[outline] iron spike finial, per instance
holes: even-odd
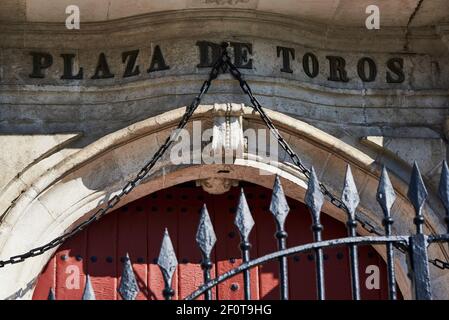
[[[171,287],[173,276],[174,273],[178,264],[177,258],[167,228],[166,228],[164,232],[163,240],[161,246],[160,252],[157,263],[161,270],[163,275],[166,287]]]
[[[305,198],[305,202],[309,209],[312,214],[313,219],[315,224],[320,221],[320,214],[322,206],[324,202],[324,196],[320,188],[320,184],[317,177],[314,167],[312,166],[310,173],[310,177],[308,183],[308,188],[306,192]]]
[[[55,293],[53,288],[52,286],[49,290],[48,297],[47,295],[47,300],[56,300]]]
[[[274,184],[270,206],[270,211],[274,216],[281,230],[285,229],[284,228],[285,221],[290,209],[287,202],[281,183],[280,179],[278,175],[276,175]]]
[[[252,216],[245,196],[244,192],[242,187],[241,191],[235,219],[235,224],[238,228],[242,239],[245,242],[247,242],[250,233],[255,223]]]
[[[216,235],[205,203],[201,210],[201,216],[198,228],[196,235],[196,241],[200,248],[203,254],[206,258],[210,258],[210,254],[216,242]]]
[[[428,195],[428,193],[421,175],[418,165],[415,160],[413,168],[411,179],[409,184],[408,197],[415,209],[417,217],[422,215],[422,209]]]
[[[355,220],[355,215],[356,209],[360,201],[357,189],[352,173],[351,169],[348,164],[347,167],[345,179],[344,186],[342,194],[342,202],[344,203],[348,210],[351,220]]]
[[[132,267],[131,261],[128,252],[125,258],[120,284],[118,290],[121,296],[125,300],[135,300],[139,290],[135,276]]]
[[[83,292],[82,299],[83,300],[96,300],[96,298],[90,278],[89,274],[87,274],[86,280],[86,284]]]
[[[382,209],[384,213],[385,218],[391,218],[391,210],[392,206],[396,199],[396,194],[390,180],[387,170],[385,166],[383,166],[381,175],[378,186],[376,198]]]
[[[449,215],[449,169],[446,160],[444,160],[442,164],[442,168],[440,181],[439,188],[439,195],[442,202],[446,210],[448,217]]]

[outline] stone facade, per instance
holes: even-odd
[[[312,22],[279,13],[250,10],[252,1],[240,1],[237,8],[229,9],[230,2],[216,8],[149,13],[117,20],[88,22],[78,31],[67,30],[58,22],[0,22],[0,137],[4,151],[0,154],[0,258],[6,258],[49,240],[83,220],[97,207],[116,192],[154,152],[178,121],[184,110],[198,92],[209,71],[208,67],[201,67],[201,42],[215,43],[228,42],[235,62],[240,60],[242,73],[289,141],[307,164],[315,166],[320,177],[338,194],[341,190],[345,163],[352,163],[362,199],[361,212],[380,225],[381,217],[375,198],[380,165],[386,163],[392,174],[392,180],[402,199],[395,206],[396,232],[411,230],[413,210],[404,198],[413,160],[419,164],[431,194],[426,210],[427,232],[444,232],[444,211],[435,194],[442,161],[448,157],[449,107],[449,24],[421,25],[411,28],[393,26],[370,32],[354,26],[331,27],[321,22]],[[258,169],[280,174],[286,181],[286,194],[302,201],[306,186],[303,176],[286,164],[278,166],[257,162],[248,154],[230,165],[215,166],[172,166],[166,158],[158,165],[151,178],[126,198],[126,203],[159,189],[189,180],[196,180],[217,192],[224,187],[215,185],[220,179],[230,184],[242,179],[266,186],[272,186],[273,175],[258,177]],[[214,81],[195,117],[211,127],[222,115],[215,104],[249,104],[248,98],[242,94],[237,82],[226,73]],[[50,257],[50,253],[7,268],[0,275],[0,298],[6,298],[33,280]],[[449,298],[449,290],[440,284],[448,279],[447,273],[431,269],[435,297]],[[242,128],[261,128],[262,124],[250,108],[243,107],[240,114]],[[405,261],[398,261],[398,281],[406,298],[411,296],[406,280]],[[66,55],[73,55],[70,65],[75,76],[83,69],[83,79],[63,79]],[[337,79],[332,76],[332,57],[344,58],[346,76],[336,72]],[[446,248],[436,246],[430,252],[444,260],[449,254]],[[325,212],[343,221],[342,215],[326,204]],[[376,75],[372,81],[364,81],[372,67],[375,63]],[[305,71],[313,67],[314,59],[318,62],[316,73]],[[131,52],[137,55],[135,63],[130,67]],[[127,71],[135,71],[138,65],[140,73],[128,76]],[[33,59],[41,66],[39,70],[33,70]],[[103,62],[102,72],[95,78],[96,70]],[[105,77],[104,60],[110,69]],[[359,74],[362,63],[365,73]],[[226,166],[226,174],[219,173]]]

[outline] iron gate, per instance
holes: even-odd
[[[338,246],[348,246],[350,254],[352,297],[356,300],[360,300],[360,291],[357,248],[361,245],[386,245],[389,299],[397,299],[394,264],[394,247],[403,251],[409,257],[410,276],[416,299],[431,299],[428,252],[427,247],[432,243],[449,241],[449,233],[440,235],[424,235],[423,228],[425,221],[423,210],[428,194],[416,162],[414,165],[408,193],[408,198],[415,209],[416,215],[413,221],[416,226],[415,234],[393,235],[391,209],[396,197],[385,166],[380,177],[377,199],[383,211],[384,236],[373,228],[367,228],[377,235],[358,237],[355,232],[359,221],[363,227],[369,226],[369,221],[361,221],[356,212],[360,200],[350,167],[348,165],[341,198],[337,197],[330,192],[325,185],[319,182],[313,168],[307,169],[298,156],[283,138],[265,112],[239,71],[230,60],[225,45],[222,53],[213,66],[208,79],[204,82],[198,95],[187,109],[177,129],[184,128],[213,81],[221,71],[228,71],[238,80],[243,92],[248,95],[253,106],[285,152],[289,155],[293,163],[308,180],[308,189],[304,200],[312,215],[314,242],[290,248],[285,247],[287,235],[284,224],[289,211],[279,177],[276,176],[270,209],[275,219],[277,231],[275,236],[279,250],[255,259],[250,259],[251,244],[249,238],[254,222],[242,188],[235,220],[241,239],[240,247],[243,263],[239,266],[213,279],[210,274],[211,264],[210,254],[216,242],[214,230],[206,207],[203,208],[196,239],[202,254],[202,264],[204,284],[186,298],[189,300],[204,295],[205,299],[211,299],[211,289],[220,283],[238,274],[243,273],[245,299],[251,299],[250,284],[250,269],[273,260],[279,260],[280,292],[280,299],[288,299],[288,272],[286,262],[287,256],[311,250],[315,253],[317,299],[325,299],[323,259],[323,249]],[[177,138],[178,130],[174,134],[168,137],[165,142],[138,174],[124,186],[120,193],[113,197],[91,217],[72,230],[44,245],[0,262],[0,268],[8,264],[19,263],[31,257],[39,255],[59,245],[103,216],[138,185]],[[322,226],[320,222],[320,211],[326,197],[332,205],[346,212],[348,237],[322,241]],[[168,230],[164,233],[159,257],[157,262],[163,275],[165,286],[163,294],[168,301],[174,294],[172,283],[173,274],[178,264]],[[129,259],[126,260],[119,291],[123,299],[134,299],[138,290]],[[446,220],[449,229],[449,171],[446,162],[443,162],[439,193],[446,211]],[[88,278],[82,299],[93,299],[92,287]],[[54,294],[50,290],[49,299],[54,299]]]
[[[448,242],[449,234],[428,236],[423,233],[424,218],[423,207],[427,197],[427,192],[417,165],[415,164],[410,182],[408,196],[416,211],[414,222],[417,231],[413,234],[393,235],[391,231],[394,221],[390,211],[396,197],[388,176],[387,170],[383,168],[378,187],[377,198],[384,215],[383,221],[385,236],[356,236],[357,223],[354,216],[359,200],[356,185],[348,165],[341,198],[350,210],[346,223],[348,237],[326,240],[322,240],[323,227],[320,218],[321,208],[325,200],[319,188],[319,183],[313,167],[305,198],[305,203],[311,214],[311,228],[314,238],[314,242],[286,248],[288,234],[285,230],[285,222],[290,209],[283,191],[280,178],[276,176],[269,209],[273,216],[276,229],[273,241],[277,243],[278,250],[254,259],[250,258],[251,249],[250,234],[256,224],[242,188],[235,212],[234,222],[240,234],[240,248],[242,264],[212,279],[211,272],[213,265],[211,254],[217,241],[213,225],[206,206],[202,206],[196,234],[196,242],[201,253],[201,267],[203,271],[203,284],[184,299],[190,300],[203,296],[207,301],[213,298],[212,289],[221,283],[243,273],[243,290],[245,299],[250,300],[252,291],[250,269],[260,266],[272,261],[277,261],[279,276],[279,297],[284,300],[289,298],[287,257],[306,252],[312,252],[315,265],[317,299],[321,300],[326,298],[325,287],[325,269],[323,265],[323,250],[332,247],[347,247],[350,253],[349,260],[350,264],[352,297],[356,300],[360,299],[359,268],[358,247],[364,245],[384,245],[386,250],[386,257],[389,299],[397,299],[394,263],[396,249],[407,255],[409,262],[409,274],[416,299],[431,299],[431,293],[427,247],[434,242]],[[175,290],[172,286],[173,277],[178,265],[177,256],[169,235],[167,228],[163,235],[159,256],[157,260],[165,285],[162,294],[165,299],[170,300],[175,294]],[[123,299],[134,300],[139,292],[139,287],[129,257],[123,261],[123,270],[118,291]],[[441,176],[440,189],[441,200],[447,207],[449,190],[449,169],[444,162]],[[88,274],[82,300],[95,299],[95,294]],[[49,299],[55,299],[54,291],[50,290]]]
[[[203,258],[201,264],[204,275],[204,284],[185,299],[190,300],[204,294],[205,299],[211,299],[211,289],[220,283],[240,273],[244,274],[244,287],[245,299],[251,299],[250,276],[249,269],[274,260],[279,260],[280,290],[280,299],[288,299],[288,274],[286,257],[303,252],[313,250],[315,255],[317,296],[320,300],[325,299],[323,257],[322,249],[337,246],[348,246],[350,253],[352,295],[355,300],[360,300],[360,292],[357,248],[361,245],[385,245],[387,254],[387,264],[389,299],[397,299],[394,263],[394,247],[401,248],[408,255],[411,279],[415,298],[419,300],[431,299],[431,294],[427,246],[436,242],[448,242],[449,234],[428,236],[423,233],[424,218],[423,208],[428,194],[417,165],[415,163],[409,187],[408,196],[416,212],[414,223],[416,227],[416,233],[411,235],[392,235],[392,226],[394,222],[390,211],[396,197],[385,167],[382,171],[377,194],[377,199],[383,211],[384,216],[383,223],[385,230],[385,236],[356,236],[357,221],[354,219],[359,200],[357,189],[349,165],[347,169],[342,195],[342,200],[349,209],[347,223],[348,237],[344,238],[322,241],[321,236],[323,227],[320,222],[320,213],[324,200],[316,174],[312,168],[305,201],[312,215],[312,226],[315,242],[286,249],[286,234],[284,224],[289,208],[278,176],[275,180],[270,208],[275,220],[277,231],[275,236],[279,250],[256,259],[250,260],[250,249],[249,234],[255,225],[242,188],[235,218],[235,223],[240,233],[241,240],[240,247],[243,263],[239,266],[213,279],[210,278],[211,259],[210,254],[216,242],[214,230],[206,206],[203,207],[196,237],[197,242]],[[174,293],[171,285],[172,277],[177,265],[177,260],[167,229],[163,238],[158,262],[165,281],[164,297],[170,300]],[[441,199],[447,210],[449,207],[449,169],[444,161],[440,184],[440,193]],[[449,226],[449,219],[445,219]]]

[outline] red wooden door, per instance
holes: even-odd
[[[129,254],[140,290],[137,299],[162,299],[163,282],[160,270],[156,263],[160,248],[164,229],[168,228],[179,263],[172,285],[175,290],[174,299],[180,299],[192,292],[203,282],[200,264],[201,254],[195,242],[195,237],[201,206],[206,203],[216,232],[217,242],[212,254],[214,264],[212,276],[226,272],[241,263],[238,232],[234,224],[235,209],[238,200],[239,188],[234,188],[224,195],[211,195],[190,184],[184,184],[151,194],[109,214],[61,246],[40,275],[33,299],[47,299],[49,288],[54,288],[56,299],[80,299],[85,285],[86,274],[90,275],[96,299],[121,299],[117,292],[125,254]],[[258,186],[245,184],[244,188],[250,208],[256,223],[250,238],[252,244],[251,257],[255,258],[276,250],[274,219],[268,210],[272,191]],[[359,248],[361,290],[363,299],[387,299],[386,265],[378,254],[369,246]],[[327,299],[350,299],[350,275],[347,248],[334,248],[323,251]],[[311,252],[288,257],[290,299],[316,299],[314,258]],[[312,242],[310,214],[304,204],[288,198],[291,210],[287,218],[288,247]],[[251,270],[252,299],[277,299],[279,295],[278,263],[272,262]],[[220,284],[212,291],[215,299],[243,299],[243,276],[239,275]],[[324,214],[322,218],[324,240],[346,236],[345,225]],[[380,276],[379,289],[366,287],[365,281],[371,273],[367,273],[367,266],[377,266]]]

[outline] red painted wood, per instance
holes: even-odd
[[[87,233],[85,229],[78,236],[78,241],[67,242],[63,244],[56,255],[56,289],[55,291],[56,299],[65,300],[79,300],[82,296],[85,285],[86,279],[83,261],[86,256]]]
[[[145,199],[141,199],[121,209],[117,216],[118,220],[118,234],[117,243],[119,260],[115,259],[118,269],[118,287],[120,283],[123,266],[122,260],[128,252],[133,269],[140,291],[136,298],[138,300],[146,300],[148,295],[147,287],[148,279],[147,250],[147,217],[149,209]],[[118,298],[122,299],[119,293]]]
[[[204,281],[200,263],[201,255],[195,240],[202,205],[206,202],[218,240],[212,254],[214,265],[211,276],[229,271],[241,263],[239,246],[240,238],[234,221],[240,188],[232,188],[228,193],[221,195],[211,195],[194,186],[183,185],[160,191],[129,204],[109,214],[61,246],[42,272],[34,292],[33,299],[47,299],[49,288],[54,287],[57,299],[80,299],[85,285],[85,274],[90,274],[97,299],[120,299],[117,289],[122,271],[122,263],[120,259],[129,253],[140,289],[138,299],[163,299],[162,292],[164,285],[160,270],[156,263],[164,230],[167,227],[177,255],[179,265],[173,280],[174,299],[183,298],[197,288]],[[255,258],[277,250],[274,219],[268,209],[271,198],[271,190],[253,185],[245,185],[245,193],[256,224],[251,234],[251,257]],[[371,246],[359,247],[361,299],[387,299],[386,264]],[[348,252],[346,248],[324,249],[325,256],[324,265],[325,269],[326,295],[327,299],[351,299],[351,291]],[[316,299],[315,264],[313,252],[288,257],[290,299]],[[313,240],[310,213],[302,203],[288,199],[291,210],[286,222],[288,247],[308,243]],[[253,299],[279,299],[279,263],[275,261],[251,270],[251,290]],[[213,292],[214,298],[225,299],[243,299],[243,275],[240,274],[220,284]],[[324,214],[322,218],[324,240],[345,237],[347,232],[344,224]],[[380,290],[368,290],[364,284],[368,276],[365,269],[370,265],[378,265],[380,274]],[[67,289],[67,268],[79,268],[79,289]],[[239,287],[236,291],[230,290],[233,283]],[[65,260],[60,256],[68,256]],[[91,257],[96,257],[95,263]]]
[[[180,192],[174,194],[175,200],[179,205],[178,209],[179,221],[180,221],[178,239],[180,263],[179,268],[179,293],[182,299],[198,288],[204,281],[203,273],[200,262],[201,260],[201,253],[196,243],[195,237],[197,230],[202,206],[205,202],[213,224],[215,211],[213,207],[213,203],[205,192],[189,188],[186,188]],[[211,273],[212,278],[215,277],[215,267],[212,268]],[[212,251],[211,256],[214,260],[214,251]],[[212,293],[215,294],[215,289]],[[203,297],[198,298],[203,300]]]
[[[213,209],[215,216],[215,230],[218,240],[215,249],[216,269],[218,274],[222,274],[241,263],[239,245],[239,238],[237,230],[235,230],[233,221],[235,205],[237,199],[235,189],[228,193],[230,194],[217,196],[216,198],[219,205],[214,205]],[[239,299],[243,299],[243,275],[241,274],[227,280],[217,286],[217,291],[218,299],[226,300]],[[235,292],[230,289],[232,285],[239,287]]]
[[[360,272],[361,294],[361,298],[364,300],[369,300],[388,299],[388,290],[368,290],[365,284],[368,277],[371,273],[369,269],[367,273],[367,267],[370,265],[379,266],[379,280],[380,288],[387,288],[388,283],[387,280],[387,271],[386,266],[382,259],[375,251],[371,246],[360,246],[359,249],[359,253],[360,263],[359,268]]]
[[[256,222],[255,229],[257,236],[257,243],[254,247],[256,256],[262,256],[277,250],[277,239],[275,238],[276,228],[274,217],[269,210],[270,200],[271,202],[270,194],[265,193],[264,191],[256,187],[246,191],[248,203]],[[259,277],[258,281],[259,289],[259,296],[263,299],[279,299],[279,262],[270,262],[258,267]]]
[[[151,212],[148,216],[148,249],[149,265],[148,280],[150,295],[150,299],[156,300],[160,300],[164,299],[162,292],[164,288],[164,283],[160,269],[156,262],[159,254],[165,228],[167,228],[179,262],[180,260],[178,249],[178,216],[176,208],[179,206],[174,200],[174,194],[178,192],[176,189],[170,189],[168,190],[162,190],[156,194],[150,195]],[[172,287],[176,290],[173,299],[178,299],[179,294],[177,277],[179,271],[176,271],[173,277]]]
[[[97,300],[112,300],[117,299],[117,278],[118,274],[117,269],[117,222],[118,214],[116,212],[105,215],[101,220],[94,222],[88,229],[87,258],[87,271],[91,278],[91,281]],[[112,258],[112,262],[108,262],[108,257]],[[76,241],[74,238],[72,241]]]
[[[47,300],[49,293],[50,289],[55,287],[56,260],[54,255],[49,261],[43,270],[38,279],[33,295],[33,299],[38,300]]]
[[[340,247],[336,248],[331,248],[323,250],[328,260],[324,260],[326,299],[336,299],[340,300],[345,299],[351,299],[351,289],[349,259],[349,250],[344,247]],[[346,237],[348,233],[344,225],[336,220],[322,214],[322,223],[324,227],[323,232],[323,239],[325,240]]]
[[[215,212],[216,230],[218,240],[216,246],[216,257],[217,273],[222,274],[232,269],[242,263],[240,247],[239,249],[240,237],[237,228],[234,223],[235,215],[235,209],[237,205],[240,189],[234,188],[227,194],[215,196],[214,207]],[[218,298],[224,300],[244,299],[243,284],[243,274],[239,274],[229,279],[218,285]],[[251,287],[251,299],[259,299],[258,278],[258,268],[253,268],[250,273]],[[250,243],[256,243],[256,232],[253,231],[250,236]],[[231,290],[232,285],[237,287],[236,291]],[[255,257],[254,250],[252,250],[251,257]]]
[[[289,278],[290,284],[289,289],[290,299],[316,299],[315,270],[315,263],[308,258],[311,253],[302,253],[296,255],[296,256],[288,259]],[[287,246],[291,247],[312,242],[313,238],[311,230],[311,217],[306,207],[298,202],[289,201],[289,205],[291,209],[286,221],[286,230],[288,234],[287,242]]]

